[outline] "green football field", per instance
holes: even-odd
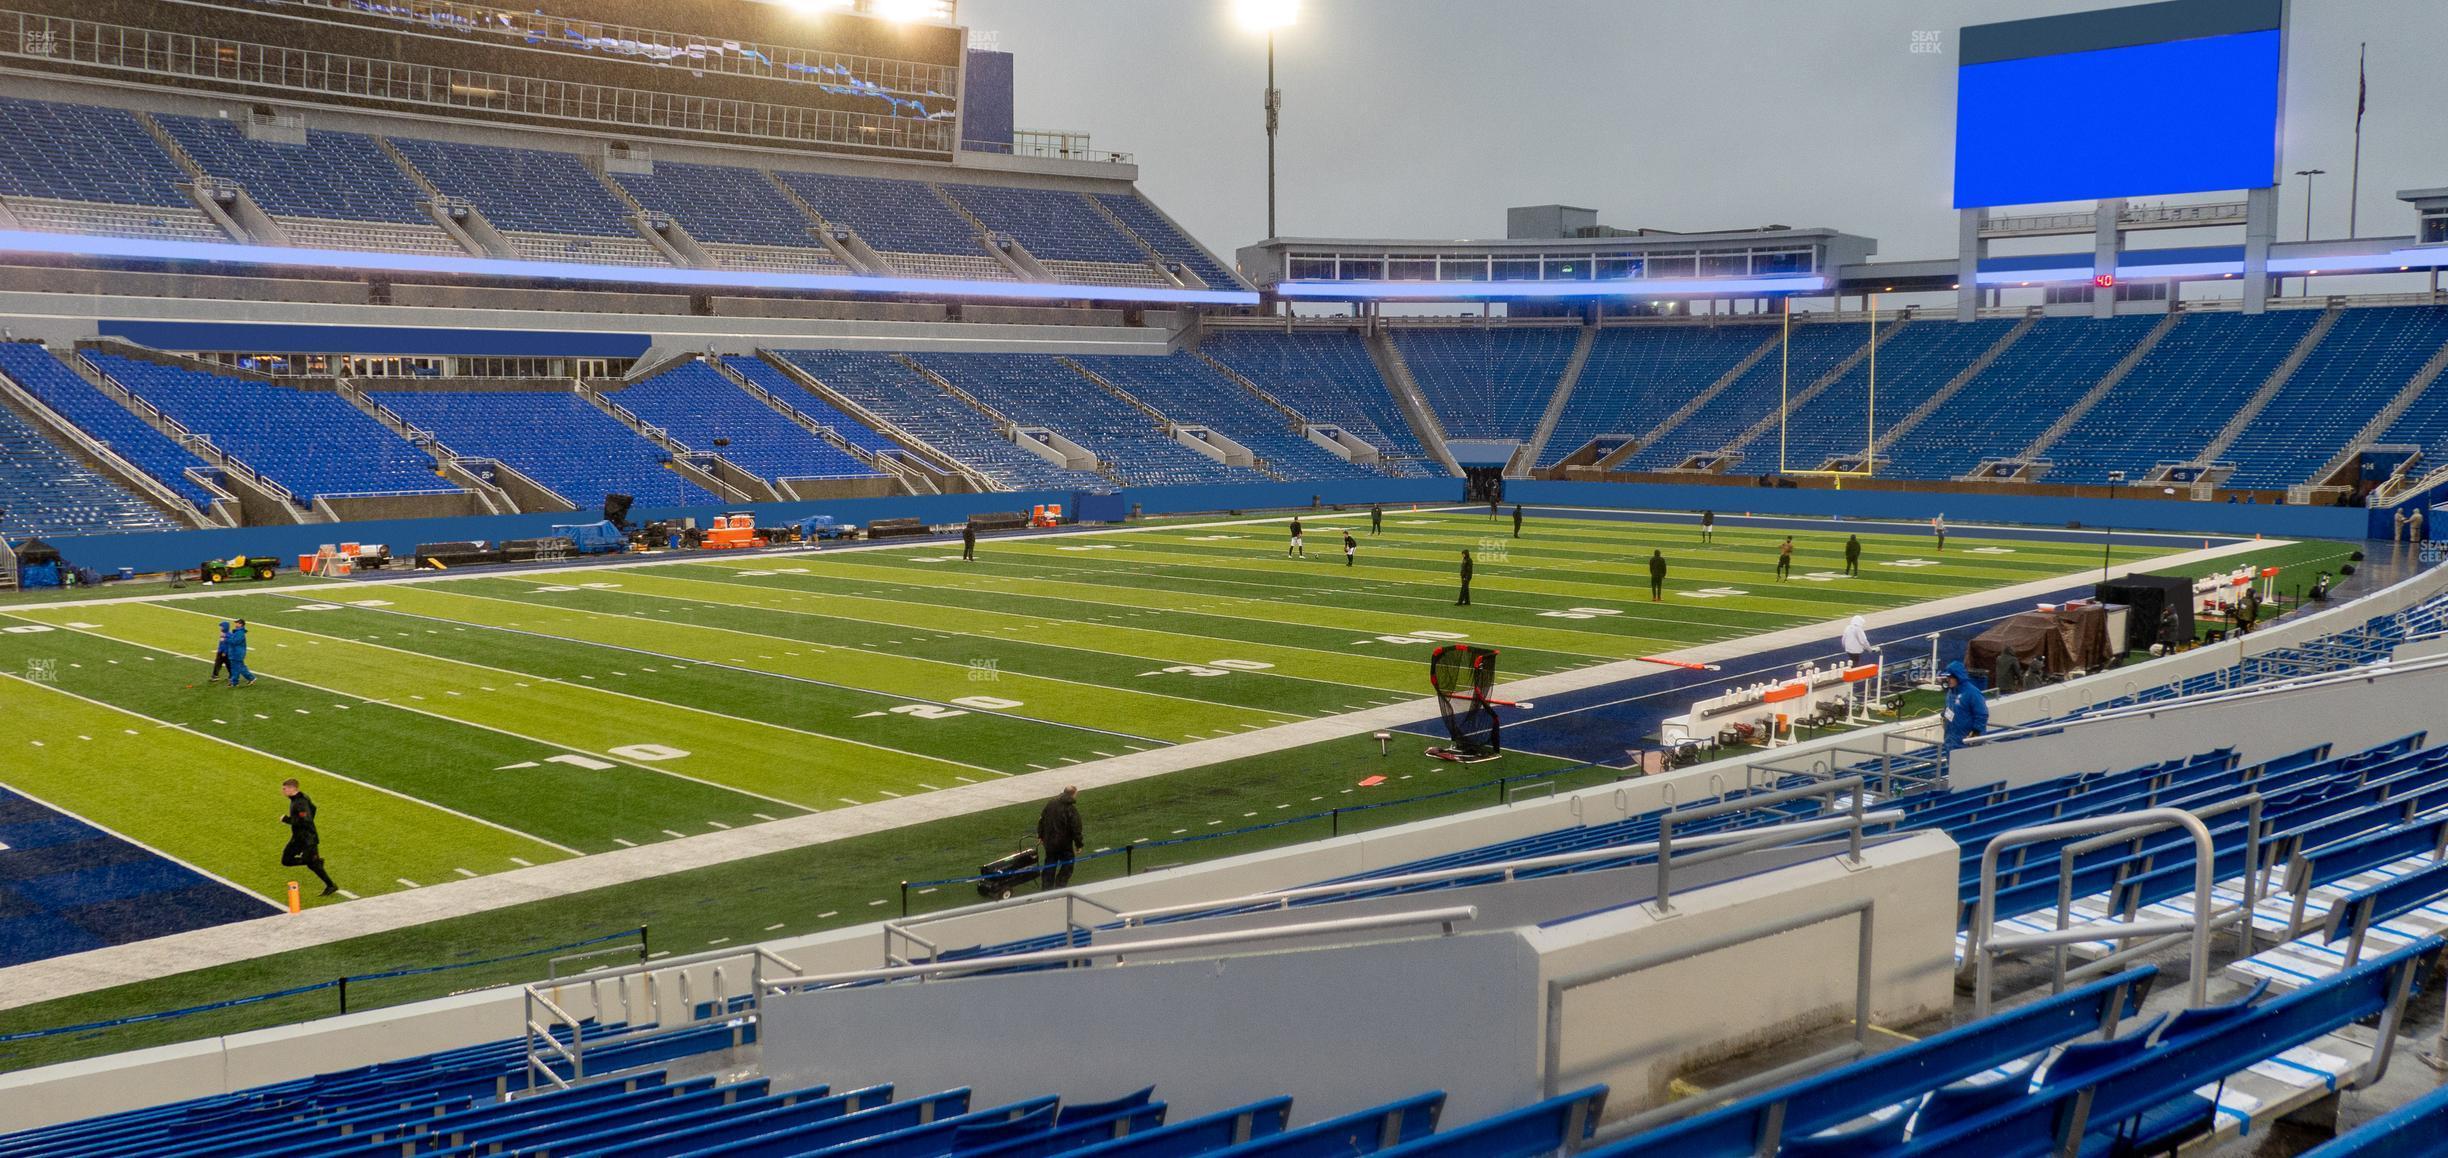
[[[275,898],[295,873],[277,864],[278,781],[298,776],[321,806],[325,845],[351,896],[364,896],[1032,772],[1422,697],[1431,647],[1455,639],[1500,646],[1507,679],[1561,671],[2096,568],[2098,545],[1953,535],[1942,555],[1926,533],[1865,534],[1862,576],[1841,576],[1842,529],[1798,533],[1793,582],[1773,578],[1778,532],[1722,528],[1706,548],[1691,527],[1619,519],[1534,517],[1521,540],[1482,513],[1396,511],[1373,537],[1362,514],[1308,520],[1308,557],[1288,559],[1283,519],[986,541],[974,563],[942,544],[584,568],[409,583],[344,583],[8,609],[0,627],[0,711],[11,722],[6,785],[254,892]],[[216,620],[249,619],[257,684],[236,690],[206,682]],[[1455,606],[1455,568],[1464,549],[1478,553],[1473,605]],[[1670,558],[1668,599],[1648,600],[1647,556],[1658,547]],[[2120,560],[2166,554],[2194,543],[2163,538],[2114,548]],[[1357,566],[1342,560],[1344,528],[1360,538]]]
[[[1362,516],[1309,517],[1311,559],[1285,559],[1282,517],[987,541],[973,564],[942,544],[627,565],[401,583],[312,582],[101,601],[35,596],[0,606],[0,782],[268,898],[281,895],[277,781],[295,775],[316,795],[335,875],[362,896],[1097,759],[1426,695],[1424,658],[1444,638],[1499,646],[1507,678],[1579,667],[2041,579],[2080,581],[2101,564],[2100,545],[1956,533],[1940,555],[1926,532],[1864,534],[1863,578],[1839,576],[1845,525],[1797,533],[1794,580],[1773,578],[1778,532],[1722,527],[1707,549],[1689,525],[1534,514],[1521,541],[1480,512],[1399,512],[1372,538]],[[349,1009],[379,1007],[540,976],[542,957],[591,938],[650,935],[657,956],[800,934],[976,900],[961,879],[1033,832],[1035,800],[1004,804],[96,989],[0,1011],[0,1036],[213,1005],[208,1011],[0,1045],[0,1071],[310,1019],[334,1012],[333,977],[352,976]],[[1092,846],[1133,851],[1083,862],[1081,883],[1498,805],[1509,789],[1601,785],[1623,773],[1517,748],[1494,766],[1428,760],[1426,736],[1396,732],[1385,756],[1359,723],[1082,794]],[[216,618],[249,617],[260,683],[237,691],[203,685]],[[2252,552],[2290,587],[2347,556],[2346,545],[2296,542]],[[2120,537],[2113,555],[2128,561],[2200,547],[2200,539]],[[1480,559],[1472,607],[1454,607],[1454,567],[1466,547]],[[1648,601],[1646,557],[1663,548],[1672,568],[1664,604]],[[1360,531],[1359,565],[1342,566],[1343,527]]]

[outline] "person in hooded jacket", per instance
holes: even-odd
[[[1951,752],[1963,746],[1967,739],[1985,732],[1988,721],[1988,710],[1983,693],[1973,682],[1962,661],[1951,661],[1944,671],[1942,682],[1945,688],[1945,700],[1942,715],[1944,723],[1944,751]]]
[[[1871,648],[1866,631],[1866,618],[1860,615],[1854,615],[1842,632],[1840,644],[1847,656],[1848,666],[1857,668],[1869,663]]]

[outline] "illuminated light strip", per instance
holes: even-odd
[[[1830,289],[1830,278],[1815,275],[1758,278],[1624,279],[1566,282],[1502,282],[1281,281],[1273,287],[1276,294],[1289,298],[1352,299],[1404,298],[1485,300],[1606,297],[1653,297],[1704,294],[1815,293]]]
[[[0,253],[188,261],[334,269],[355,272],[419,273],[716,288],[805,291],[865,295],[907,295],[1045,300],[1089,299],[1174,304],[1255,305],[1260,299],[1255,292],[950,279],[650,267],[265,246],[233,243],[159,240],[0,230]]]
[[[2266,267],[2271,274],[2379,272],[2448,267],[2448,248],[2426,247],[2373,254],[2272,258]],[[2244,267],[2241,261],[2119,266],[2113,271],[2119,280],[2173,277],[2210,277],[2240,275]],[[2094,271],[2090,266],[1980,271],[1976,280],[1981,285],[2017,285],[2091,281]]]

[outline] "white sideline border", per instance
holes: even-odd
[[[1039,802],[1063,784],[1089,790],[1421,721],[1434,715],[1436,700],[1422,699],[894,799],[587,856],[307,910],[293,919],[234,923],[0,968],[0,1010],[423,924],[1011,805]],[[2089,570],[1879,611],[1865,617],[1873,629],[1979,606],[2006,605],[2055,593],[2096,573]],[[1531,699],[1601,686],[1659,670],[1643,660],[1624,660],[1502,684],[1508,699]],[[1840,618],[1668,653],[1666,657],[1696,664],[1836,637],[1846,622]],[[2118,577],[2140,570],[2182,569],[2296,541],[2246,538],[2174,555],[2117,564],[2108,571]],[[1282,522],[1304,514],[1087,532],[1055,532],[1005,538],[1049,538]],[[706,561],[696,556],[562,569],[583,570]],[[137,602],[229,594],[218,590],[134,598]],[[383,581],[426,582],[466,576],[441,575]],[[902,549],[912,543],[835,550]],[[1365,509],[1325,517],[1366,517]]]

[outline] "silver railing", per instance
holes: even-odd
[[[796,976],[801,967],[759,946],[672,958],[583,974],[590,1017],[574,1016],[545,991],[572,988],[579,981],[533,983],[523,987],[526,1093],[544,1088],[569,1089],[590,1079],[587,1055],[610,1047],[718,1024],[744,1026],[760,1019],[762,995],[766,992],[765,966],[770,963]],[[617,985],[623,1025],[608,1030],[600,1022],[605,1006],[602,987],[608,982]],[[709,972],[707,997],[712,1011],[699,1017],[689,971],[703,967]],[[727,982],[738,967],[745,966],[746,994],[733,995]],[[633,1008],[629,979],[642,978],[644,1009]],[[733,996],[743,996],[745,1004],[733,1009]],[[658,980],[668,973],[675,975],[669,986]],[[569,1038],[565,1043],[555,1035],[566,1028]],[[666,1010],[667,993],[674,1008]],[[568,1068],[565,1077],[555,1064]]]
[[[1296,902],[1351,893],[1491,877],[1499,883],[1510,882],[1521,873],[1672,852],[1669,847],[1654,841],[1461,867],[1275,890],[1232,898],[1167,905],[1119,913],[1118,920],[1123,927],[1137,927],[1155,919],[1213,910],[1256,908],[1288,909]],[[1843,832],[1857,833],[1861,827],[1903,820],[1901,812],[1883,811],[1760,828],[1686,836],[1680,844],[1708,848],[1757,842],[1783,843]]]
[[[928,962],[810,976],[762,983],[767,996],[880,982],[912,980],[922,982],[947,975],[1048,965],[1069,965],[1110,957],[1118,965],[1132,956],[1189,949],[1222,948],[1321,935],[1364,932],[1434,925],[1446,936],[1454,935],[1457,925],[1477,918],[1477,906],[1455,906],[1402,913],[1343,918],[1264,929],[1195,934],[1106,946],[1086,946],[947,961]]]
[[[921,952],[930,959],[941,956],[942,947],[936,942],[911,931],[915,927],[976,915],[979,907],[972,906],[945,912],[884,922],[883,929],[883,962],[888,968],[916,964]],[[1095,926],[1082,922],[1078,910],[1084,905],[1102,912],[1113,919],[1125,916],[1124,912],[1096,899],[1068,890],[1057,893],[1039,893],[1026,898],[997,903],[991,907],[995,913],[1007,914],[1032,906],[1058,903],[1062,905],[1065,932],[1094,932]],[[895,950],[905,942],[912,952],[906,957]]]
[[[2064,970],[2060,953],[2055,977],[2059,989],[2077,975],[2103,971],[2164,947],[2173,939],[2190,940],[2190,1005],[2206,1004],[2210,942],[2214,925],[2215,843],[2205,823],[2196,813],[2171,807],[2152,809],[2017,828],[1996,835],[1982,850],[1979,896],[1969,929],[1966,953],[1975,971],[1975,1018],[1986,1018],[1992,1012],[1994,960],[2008,953],[2032,949],[2052,949],[2086,941],[2151,939],[2140,945],[2127,945],[2074,971]],[[2075,850],[2089,844],[2104,846],[2171,828],[2183,828],[2194,844],[2194,914],[2189,918],[2070,921],[2070,892]],[[2107,834],[2110,840],[2071,845],[2062,853],[2057,928],[2047,932],[2001,936],[1996,932],[1999,859],[2004,850],[2042,841]],[[2234,910],[2249,925],[2250,905]],[[2251,797],[2257,821],[2258,796]],[[2258,834],[2247,832],[2248,843]]]
[[[2345,668],[2109,708],[2077,717],[2044,719],[2027,724],[1997,728],[1967,742],[1973,745],[2000,743],[2119,720],[2153,716],[2170,710],[2263,699],[2314,688],[2448,668],[2448,656],[2437,656],[2397,663],[2382,660]]]

